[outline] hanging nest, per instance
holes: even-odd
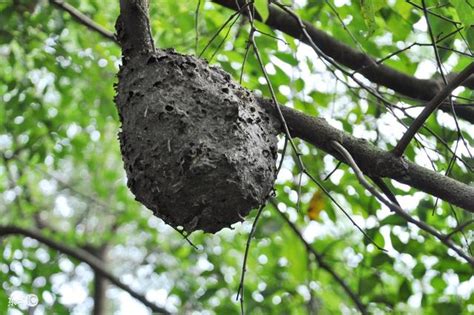
[[[188,232],[199,230],[214,233],[243,219],[250,211],[263,203],[272,190],[276,172],[278,121],[259,105],[252,93],[236,84],[228,74],[219,68],[208,65],[206,61],[190,56],[178,54],[172,50],[158,50],[151,54],[140,54],[124,61],[119,73],[116,101],[122,125],[119,135],[123,159],[128,179],[128,185],[138,200],[168,224],[176,228],[181,228]]]

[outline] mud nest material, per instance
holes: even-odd
[[[123,128],[119,135],[122,154],[128,178],[128,185],[138,200],[167,223],[175,227],[181,227],[188,232],[199,230],[214,233],[242,219],[252,210],[262,204],[271,192],[275,178],[278,122],[259,105],[252,94],[234,82],[228,74],[219,68],[210,66],[203,60],[179,54],[171,50],[158,51],[151,55],[140,55],[126,61],[120,70],[116,101]]]

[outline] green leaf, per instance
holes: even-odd
[[[366,278],[362,278],[360,281],[359,286],[359,292],[362,296],[363,295],[367,294],[371,292],[375,289],[377,283],[381,283],[379,278],[376,274],[372,274]]]
[[[461,314],[462,309],[460,305],[456,303],[438,303],[434,305],[435,313],[436,314],[447,314],[454,315]]]
[[[276,52],[275,55],[277,58],[283,61],[288,64],[293,66],[297,66],[298,65],[298,61],[293,54],[281,52]]]
[[[263,22],[265,22],[267,19],[269,15],[268,0],[255,0],[254,4],[255,8],[260,16]]]
[[[446,282],[439,276],[437,276],[432,279],[431,284],[434,288],[441,292],[441,291],[445,289],[447,285]]]
[[[473,1],[465,0],[453,0],[452,2],[461,21],[465,26],[468,30],[474,19],[474,3],[471,2]]]
[[[390,263],[392,262],[392,258],[386,254],[384,253],[379,253],[378,255],[373,258],[372,262],[372,266],[375,267],[377,267],[385,263],[390,262]]]
[[[384,2],[380,0],[360,0],[360,3],[362,16],[366,25],[368,29],[369,36],[373,34],[376,28],[375,13],[380,10],[384,6]]]
[[[381,226],[386,225],[394,225],[403,226],[407,226],[407,224],[406,220],[405,220],[398,215],[391,215],[382,220],[380,223]]]
[[[375,20],[375,12],[374,1],[372,0],[360,0],[361,9],[363,18],[364,18],[365,23],[368,28],[369,34],[372,34],[374,30]]]
[[[404,301],[408,300],[408,298],[412,295],[412,291],[410,283],[405,279],[401,285],[399,289],[399,297]]]

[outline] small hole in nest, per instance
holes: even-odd
[[[263,152],[262,152],[264,156],[264,157],[268,157],[270,154],[271,153],[267,150],[263,150]]]
[[[254,107],[250,107],[250,111],[253,112],[257,111],[256,110]]]
[[[223,87],[221,91],[227,94],[228,92],[229,94],[229,88],[225,87],[224,89]]]
[[[171,111],[175,108],[173,106],[167,105],[165,107],[166,112],[167,111]]]
[[[247,123],[251,124],[253,121],[253,119],[252,118],[248,118],[246,119]]]
[[[154,56],[152,56],[148,59],[147,64],[148,65],[157,61],[156,57]]]

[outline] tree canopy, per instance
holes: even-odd
[[[242,222],[213,234],[198,232],[187,235],[172,228],[135,200],[128,187],[117,136],[120,126],[113,90],[123,54],[113,28],[124,3],[144,3],[148,1],[51,0],[47,1],[14,0],[0,3],[0,154],[0,284],[0,312],[18,314],[30,308],[37,314],[112,314],[164,312],[184,314],[391,314],[469,314],[474,312],[474,259],[472,253],[474,217],[474,74],[473,56],[474,38],[474,3],[465,0],[321,1],[237,1],[233,0],[149,1],[149,28],[155,47],[202,57],[230,74],[233,79],[255,94],[261,103],[281,114],[282,129],[278,145],[278,175],[272,194],[263,207],[253,210]]]

